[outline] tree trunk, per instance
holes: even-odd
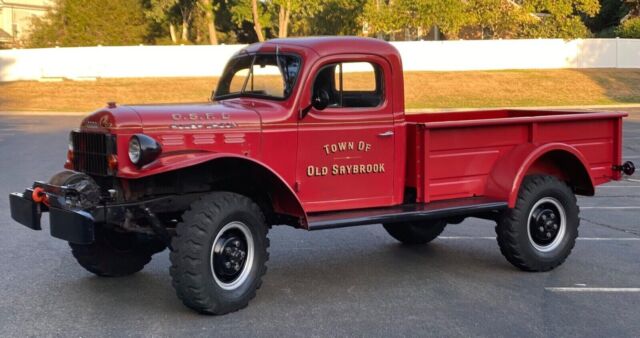
[[[285,33],[284,32],[284,28],[285,7],[284,5],[280,5],[279,7],[278,20],[278,36],[279,38],[283,38]]]
[[[175,26],[173,23],[170,23],[169,26],[170,35],[171,39],[174,44],[177,43],[176,27]]]
[[[258,7],[257,0],[252,0],[252,10],[254,25],[254,29],[258,38],[260,42],[266,41],[265,40],[259,18]]]
[[[185,18],[183,18],[182,25],[182,35],[181,37],[182,41],[186,41],[188,40],[188,36],[189,24],[187,19]]]
[[[281,38],[286,38],[288,35],[288,27],[290,19],[290,15],[291,11],[289,2],[287,5],[281,5],[279,11],[279,15],[278,20],[279,30],[278,37]]]
[[[207,14],[207,21],[209,36],[210,44],[212,45],[216,45],[218,44],[217,33],[215,26],[215,17],[212,12],[208,11]]]
[[[215,16],[213,12],[210,0],[200,0],[202,7],[205,12],[206,19],[207,23],[209,39],[211,45],[218,45],[217,32],[215,26]]]

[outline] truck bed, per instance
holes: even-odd
[[[407,114],[407,186],[416,188],[417,202],[425,203],[441,200],[491,195],[487,188],[497,162],[504,159],[517,147],[527,146],[531,148],[552,144],[565,145],[576,149],[586,162],[592,181],[596,185],[620,178],[620,173],[613,170],[612,166],[621,163],[622,119],[626,113],[603,113],[584,111],[501,110],[437,113]],[[489,196],[502,199],[508,196]]]

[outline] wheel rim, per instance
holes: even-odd
[[[549,252],[554,250],[560,245],[566,234],[566,221],[567,223],[566,213],[562,205],[557,199],[549,197],[545,197],[536,202],[532,208],[529,215],[528,222],[527,231],[530,242],[535,249],[541,252]]]
[[[245,282],[251,270],[254,258],[254,244],[253,237],[250,230],[247,225],[241,222],[235,221],[226,225],[219,231],[214,240],[211,248],[210,263],[211,272],[217,285],[226,290],[233,290],[237,288]]]

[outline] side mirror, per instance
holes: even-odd
[[[209,98],[209,102],[214,102],[215,100],[215,90],[213,90],[212,89],[211,94]]]
[[[326,109],[328,107],[330,99],[328,92],[322,89],[317,91],[312,100],[312,107],[319,111]]]

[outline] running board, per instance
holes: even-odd
[[[418,204],[402,205],[390,207],[315,213],[308,215],[308,230],[318,230],[385,223],[415,222],[431,219],[437,219],[472,216],[489,212],[503,210],[508,208],[508,202],[482,197],[469,198],[440,201],[423,204]]]

